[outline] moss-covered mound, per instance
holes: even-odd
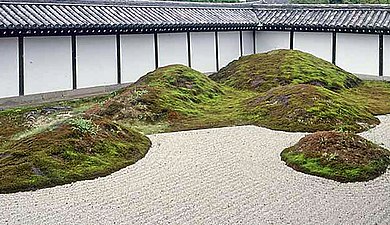
[[[295,145],[282,151],[281,156],[282,160],[289,166],[298,171],[342,182],[348,182],[365,181],[373,179],[384,173],[390,164],[390,152],[383,148],[357,135],[350,133],[344,133],[329,131],[327,132],[318,132],[308,135],[302,139]]]
[[[223,87],[209,78],[205,75],[186,66],[182,65],[169,65],[171,66],[162,67],[145,75],[139,79],[136,83],[125,89],[119,94],[105,103],[104,105],[89,111],[90,114],[97,114],[101,116],[108,116],[113,119],[138,119],[153,122],[163,119],[176,119],[182,116],[197,115],[202,113],[198,106],[223,95],[224,91]]]
[[[322,130],[337,130],[362,131],[375,125],[379,124],[379,120],[369,113],[365,108],[358,105],[350,104],[348,100],[344,99],[341,95],[321,87],[303,84],[292,85],[277,87],[270,90],[248,101],[247,106],[254,118],[254,120],[258,125],[273,129],[288,131],[301,131],[312,132]]]
[[[90,120],[82,118],[73,118],[42,132],[30,135],[17,140],[4,142],[0,144],[0,193],[5,193],[18,191],[33,190],[44,187],[48,187],[80,180],[90,179],[110,174],[137,161],[145,155],[150,146],[150,142],[147,137],[130,129],[109,121],[99,120]]]
[[[239,59],[232,62],[217,73],[212,75],[211,78],[216,81],[236,88],[254,90],[262,92],[275,87],[291,84],[310,84],[324,87],[331,90],[338,90],[353,87],[360,83],[360,79],[353,75],[326,61],[316,57],[310,54],[295,50],[275,50],[265,53],[244,56]]]

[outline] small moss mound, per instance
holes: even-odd
[[[154,122],[164,119],[176,119],[182,116],[198,115],[203,112],[199,109],[199,105],[220,97],[224,94],[224,90],[222,86],[212,80],[205,75],[186,66],[182,65],[171,65],[159,68],[142,77],[134,84],[123,90],[120,94],[106,102],[103,106],[91,110],[87,113],[93,114],[97,114],[101,116],[107,116],[113,119],[137,119]]]
[[[295,145],[282,151],[281,156],[282,160],[289,166],[298,171],[342,182],[368,181],[377,177],[384,173],[390,164],[390,152],[383,148],[357,135],[350,133],[343,133],[331,131],[323,131],[308,135],[303,138]]]
[[[262,92],[267,91],[275,87],[292,84],[310,84],[324,87],[331,90],[338,90],[357,86],[362,81],[355,76],[326,61],[307,53],[296,50],[276,50],[265,53],[244,56],[239,59],[232,62],[210,77],[216,81],[240,89],[254,90]]]
[[[47,130],[18,140],[0,143],[0,193],[5,193],[30,190],[73,182],[79,180],[92,179],[100,176],[104,176],[134,163],[145,155],[151,144],[147,137],[133,130],[109,121],[103,120],[93,120],[82,118],[73,118],[64,122],[57,126]]]
[[[248,101],[247,105],[248,109],[254,117],[254,121],[259,125],[274,129],[288,131],[299,131],[312,132],[320,130],[362,131],[379,124],[379,120],[372,115],[363,107],[351,104],[340,95],[322,87],[304,84],[292,85],[277,87],[270,90]]]

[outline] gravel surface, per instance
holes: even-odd
[[[378,116],[381,122],[379,125],[372,129],[368,131],[364,132],[360,134],[361,136],[374,142],[388,149],[390,149],[390,114],[386,115]]]
[[[280,132],[253,126],[223,128],[150,135],[153,145],[146,157],[135,164],[106,177],[30,192],[0,195],[0,224],[225,224],[390,224],[390,171],[375,180],[367,182],[341,184],[333,181],[297,172],[284,165],[279,156],[283,149],[296,143],[305,134]],[[387,123],[363,135],[367,137],[390,146],[385,130],[389,131],[390,116],[380,118]]]

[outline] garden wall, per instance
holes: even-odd
[[[107,85],[116,84],[117,82],[117,58],[116,37],[113,35],[103,35],[101,36],[77,36],[76,41],[76,58],[77,72],[76,70],[77,78],[77,88],[83,88]]]
[[[379,35],[321,32],[275,31],[207,31],[203,32],[189,32],[173,33],[75,36],[0,38],[0,98],[50,92],[112,85],[133,82],[148,72],[158,67],[177,63],[187,65],[199,71],[209,73],[214,72],[243,55],[253,54],[255,48],[257,53],[277,49],[298,49],[312,54],[334,63],[342,68],[355,73],[378,77],[381,70],[380,61],[383,56],[383,75],[390,76],[390,37],[383,34],[383,39]],[[383,54],[379,50],[383,40]]]
[[[18,50],[18,38],[0,38],[0,94],[0,98],[16,96],[19,95],[19,78],[18,73],[19,75]]]
[[[332,33],[326,32],[294,32],[294,39],[293,48],[301,51],[310,53],[318,57],[328,61],[332,63]]]
[[[355,34],[337,33],[336,56],[336,65],[350,72],[363,75],[379,75],[379,35],[359,34]]]
[[[390,35],[384,35],[384,56],[383,60],[384,64],[384,71],[383,75],[386,76],[390,76]]]
[[[120,38],[120,52],[121,78],[121,82],[126,83],[136,81],[140,77],[144,75],[148,72],[156,69],[154,51],[155,51],[154,40],[154,34],[132,34],[130,35],[121,35]]]
[[[256,53],[261,53],[266,52],[277,49],[289,49],[290,47],[290,32],[282,31],[257,31],[256,34]]]
[[[190,47],[191,57],[191,67],[199,71],[206,72],[215,72],[217,69],[216,55],[215,32],[192,32],[190,35],[190,41],[191,49]]]
[[[28,37],[24,39],[24,50],[25,54],[24,63],[24,90],[25,94],[34,94],[48,92],[67,90],[72,90],[72,67],[71,56],[72,52],[71,45],[71,37],[58,37]]]

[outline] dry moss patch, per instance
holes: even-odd
[[[272,88],[292,84],[309,84],[323,87],[334,91],[357,86],[362,81],[355,76],[326,61],[316,57],[310,54],[295,50],[275,50],[270,52],[244,56],[239,59],[232,62],[211,76],[212,79],[223,84],[240,89],[254,90],[262,92],[270,90]]]
[[[343,133],[331,131],[323,131],[308,135],[303,138],[295,145],[282,151],[281,156],[282,160],[289,166],[298,171],[342,182],[348,182],[365,181],[373,179],[384,173],[390,164],[390,152],[383,148],[357,135],[350,133]]]
[[[274,88],[251,99],[247,104],[248,110],[254,115],[253,119],[258,125],[267,127],[273,129],[288,131],[299,131],[312,132],[320,130],[345,130],[359,132],[379,124],[379,120],[366,110],[366,108],[357,104],[351,104],[349,101],[339,94],[321,87],[303,84],[297,85],[289,85]]]
[[[69,183],[75,181],[95,178],[99,176],[104,176],[127,166],[137,161],[145,155],[150,146],[150,142],[147,137],[133,130],[112,122],[104,120],[91,120],[83,118],[73,118],[39,133],[17,140],[0,143],[0,193],[4,193],[29,190]]]

